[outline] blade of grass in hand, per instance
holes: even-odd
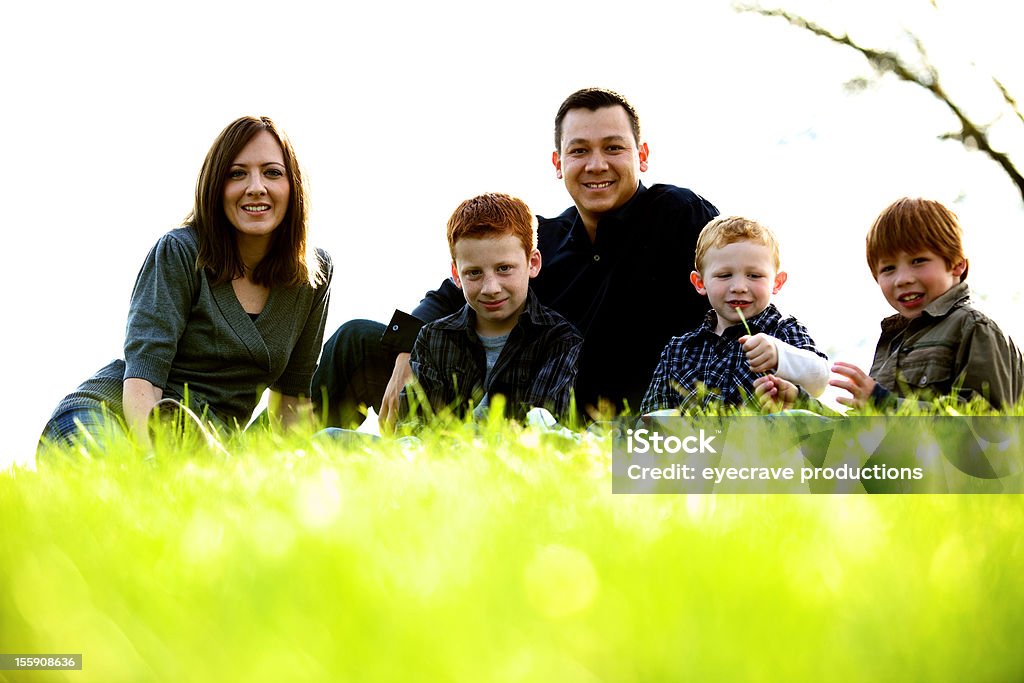
[[[735,307],[735,310],[739,316],[743,324],[748,336],[752,336],[752,332],[740,307]]]

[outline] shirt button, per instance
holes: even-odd
[[[399,326],[396,324],[392,326],[392,330],[394,331],[398,331],[399,330]]]
[[[601,257],[597,254],[595,254],[593,258],[593,259],[595,262],[599,262]]]

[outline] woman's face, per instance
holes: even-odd
[[[287,212],[291,189],[282,148],[273,135],[266,131],[261,131],[242,149],[230,167],[224,189],[224,208],[227,218],[241,236],[268,238],[283,220]]]

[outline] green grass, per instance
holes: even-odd
[[[1020,634],[1024,631],[1024,507],[1021,496],[611,495],[611,447],[597,438],[570,441],[493,423],[484,435],[462,425],[424,434],[421,446],[387,441],[345,448],[301,436],[241,435],[225,444],[234,455],[226,458],[190,441],[161,440],[154,458],[144,459],[116,440],[102,457],[88,448],[39,471],[16,468],[0,475],[0,653],[83,653],[81,672],[0,672],[0,681],[616,681],[1003,681],[1024,679]]]

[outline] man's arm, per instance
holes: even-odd
[[[398,413],[400,395],[413,376],[410,364],[410,354],[422,325],[458,311],[466,302],[460,289],[448,277],[438,289],[428,292],[411,314],[396,310],[381,339],[382,345],[398,352],[393,371],[383,395],[379,420],[382,429],[389,430],[394,426]]]
[[[411,314],[427,323],[459,311],[465,303],[465,298],[462,292],[450,278],[446,278],[438,289],[427,292]]]
[[[410,393],[416,394],[418,410],[415,418],[431,417],[436,409],[444,407],[444,391],[443,376],[438,362],[432,357],[429,328],[417,336],[412,354],[403,354],[408,372],[408,379],[398,391],[395,407],[391,414],[391,420],[386,427],[390,430],[396,421],[409,419],[413,407],[410,403]]]
[[[408,385],[413,379],[414,375],[411,363],[411,354],[407,352],[400,352],[396,358],[393,372],[388,382],[382,399],[381,410],[378,421],[382,430],[387,431],[391,430],[402,411],[401,400]]]
[[[449,277],[437,289],[427,292],[411,314],[396,310],[381,339],[384,346],[400,353],[410,353],[420,329],[425,324],[457,312],[465,303],[465,299],[461,291]]]

